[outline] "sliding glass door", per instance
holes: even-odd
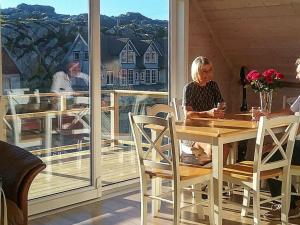
[[[101,14],[101,67],[102,125],[102,184],[107,188],[113,187],[114,184],[132,180],[138,177],[138,170],[135,150],[133,144],[128,117],[128,112],[132,112],[136,114],[145,114],[147,107],[159,103],[168,104],[168,36],[169,0],[101,0],[101,6],[100,10]]]
[[[2,65],[0,74],[2,83],[1,98],[1,139],[7,142],[21,147],[42,159],[47,165],[46,169],[37,176],[30,189],[29,199],[44,198],[59,194],[63,195],[73,190],[96,186],[96,176],[93,177],[93,166],[97,159],[92,157],[97,149],[92,150],[91,125],[91,80],[100,74],[93,74],[89,71],[93,66],[90,58],[91,54],[89,50],[90,38],[89,25],[90,21],[89,3],[99,8],[99,1],[79,0],[75,1],[69,0],[54,0],[45,2],[24,0],[1,0],[1,49]],[[99,12],[96,16],[99,22]],[[99,31],[99,27],[93,31]]]
[[[1,126],[0,139],[23,148],[42,159],[47,165],[46,169],[39,174],[32,184],[29,195],[30,203],[30,215],[99,197],[103,186],[107,189],[137,181],[138,171],[128,118],[128,113],[145,114],[148,107],[158,103],[168,104],[169,94],[169,51],[168,47],[169,21],[169,0],[101,0],[101,9],[99,0],[49,0],[45,1],[31,0],[1,0],[1,41],[0,85],[2,85],[0,92],[0,128]]]

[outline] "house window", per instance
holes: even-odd
[[[89,57],[88,51],[85,51],[84,54],[84,60],[87,61],[88,61]]]
[[[127,57],[126,50],[123,50],[121,53],[121,63],[126,63],[127,61]]]
[[[128,83],[129,85],[133,85],[133,70],[128,70]]]
[[[135,80],[138,81],[138,73],[136,73],[135,76]]]
[[[150,54],[148,51],[145,55],[145,63],[150,63]]]
[[[121,85],[126,85],[126,82],[127,78],[126,80],[127,76],[127,70],[125,69],[123,69],[121,73]]]
[[[107,85],[112,85],[114,83],[113,78],[113,72],[111,71],[107,71],[106,81]]]
[[[144,81],[144,73],[142,71],[140,79],[143,81]]]
[[[150,70],[146,70],[146,83],[150,83]]]
[[[73,54],[73,60],[75,61],[79,61],[80,56],[80,52],[78,51],[74,51]]]
[[[156,59],[156,52],[152,52],[151,55],[151,60],[150,58],[151,63],[156,63],[157,62]]]
[[[133,51],[129,51],[128,54],[128,63],[133,63],[134,61],[134,52]]]
[[[152,81],[151,79],[152,84],[155,84],[157,81],[157,71],[156,70],[152,70]]]

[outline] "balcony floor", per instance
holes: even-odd
[[[40,158],[47,164],[47,168],[38,175],[31,186],[29,195],[30,199],[41,197],[90,185],[90,150],[82,150],[80,151],[76,151],[65,153],[59,153],[54,155],[42,157]],[[102,182],[104,186],[138,177],[138,171],[135,151],[130,147],[117,147],[106,147],[102,148],[101,165]]]

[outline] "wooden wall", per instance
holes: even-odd
[[[215,79],[218,83],[225,99],[233,112],[239,110],[241,103],[241,87],[239,84],[239,71],[241,66],[245,66],[250,69],[256,69],[260,71],[270,68],[274,68],[283,73],[288,81],[297,82],[295,79],[295,67],[294,63],[297,57],[300,57],[300,1],[288,0],[282,1],[273,0],[189,0],[189,65],[196,56],[201,55],[205,55],[213,62],[215,70]],[[286,87],[274,93],[273,107],[273,111],[279,110],[282,106],[282,95],[296,96],[300,94],[300,88],[288,88]],[[247,92],[248,100],[248,108],[259,103],[259,97],[250,88]]]

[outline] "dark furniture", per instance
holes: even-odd
[[[30,186],[33,180],[39,172],[43,170],[46,166],[41,159],[27,151],[19,147],[0,141],[0,177],[2,177],[3,187],[4,192],[6,196],[7,207],[8,211],[8,225],[28,225],[28,194]]]

